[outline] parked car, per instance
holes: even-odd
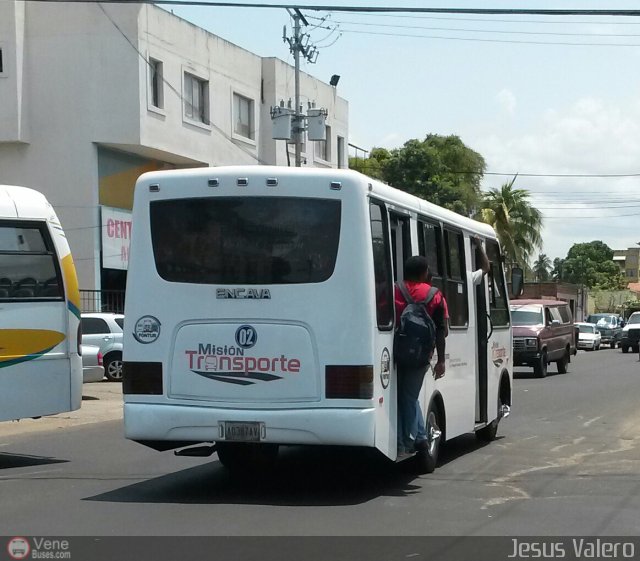
[[[513,300],[510,306],[513,329],[514,361],[515,366],[532,366],[537,377],[543,377],[547,376],[547,367],[550,362],[556,362],[559,373],[566,373],[572,356],[576,354],[576,330],[573,322],[571,310],[566,302],[551,300],[523,300]]]
[[[596,325],[601,334],[602,344],[606,344],[613,348],[620,344],[622,337],[624,322],[623,318],[617,314],[607,313],[589,314],[585,321]]]
[[[628,319],[623,329],[622,338],[620,346],[623,353],[627,353],[630,347],[635,352],[639,352],[640,336],[640,312],[634,312]]]
[[[580,322],[575,324],[578,328],[579,332],[578,347],[579,349],[590,350],[594,351],[599,350],[602,342],[602,335],[595,323]]]
[[[96,382],[102,381],[105,375],[105,370],[103,366],[103,357],[98,346],[90,345],[86,345],[82,344],[82,356],[83,378],[83,383]]]
[[[87,313],[81,315],[82,335],[82,343],[98,346],[103,356],[105,372],[107,379],[111,381],[122,381],[122,364],[123,332],[124,316],[121,314],[107,313]]]

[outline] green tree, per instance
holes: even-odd
[[[537,260],[533,263],[533,270],[535,277],[538,282],[544,282],[550,280],[550,272],[552,265],[550,258],[544,253],[540,253]]]
[[[576,284],[584,285],[588,287],[606,290],[615,290],[623,288],[626,284],[625,279],[613,259],[614,251],[601,241],[591,241],[593,242],[575,244],[571,247],[563,264],[562,280]]]
[[[515,177],[498,189],[492,189],[484,194],[480,214],[480,218],[494,228],[499,239],[508,264],[518,263],[522,266],[527,265],[535,249],[541,246],[542,215],[529,201],[529,192],[522,189],[514,189]]]
[[[553,280],[558,281],[562,281],[564,274],[564,259],[559,258],[555,258],[553,262],[553,268],[551,272],[551,276]]]
[[[444,136],[429,134],[424,140],[414,139],[407,141],[402,147],[388,151],[384,149],[375,148],[367,159],[350,158],[350,167],[375,178],[380,179],[397,188],[469,217],[475,213],[480,199],[480,184],[486,165],[482,156],[464,144],[458,136]]]
[[[373,148],[367,158],[349,157],[349,168],[358,171],[375,179],[386,181],[384,176],[383,167],[385,163],[389,158],[390,154],[388,150],[383,148]]]

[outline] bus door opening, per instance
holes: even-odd
[[[394,281],[398,282],[404,280],[403,272],[404,268],[404,264],[408,258],[412,256],[410,225],[410,220],[408,216],[404,216],[396,213],[391,213],[390,217],[391,233],[391,240],[394,268]]]
[[[489,339],[490,335],[488,322],[489,320],[486,284],[488,276],[484,275],[482,283],[475,287],[476,305],[476,314],[477,336],[478,359],[476,373],[477,378],[476,389],[476,422],[480,423],[488,421],[487,409],[488,389],[488,362],[489,358],[488,351]],[[473,254],[473,270],[478,270],[480,261],[477,250]]]

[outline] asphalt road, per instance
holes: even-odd
[[[640,364],[636,355],[606,349],[590,353],[581,352],[571,364],[569,373],[536,380],[524,370],[515,381],[513,414],[500,426],[500,439],[483,447],[471,435],[449,442],[440,466],[433,475],[418,476],[369,454],[351,450],[314,450],[294,448],[284,450],[277,470],[262,480],[232,478],[214,457],[206,459],[178,458],[170,452],[158,453],[123,439],[120,420],[53,429],[45,432],[0,433],[0,534],[59,535],[432,535],[636,535],[640,533]]]

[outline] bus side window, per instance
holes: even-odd
[[[430,222],[419,220],[418,226],[419,255],[426,257],[430,271],[433,277],[432,284],[444,292],[443,273],[442,236],[441,226]]]
[[[394,313],[394,289],[392,273],[391,252],[389,233],[389,225],[387,211],[384,203],[371,200],[370,205],[370,218],[372,237],[376,306],[378,328],[382,330],[389,330],[393,329]]]
[[[450,325],[453,327],[466,327],[468,323],[467,285],[465,259],[464,244],[464,238],[461,232],[457,232],[445,229],[446,262],[447,260],[446,269],[447,276],[445,293],[447,300],[450,318]]]
[[[489,282],[490,306],[490,316],[494,327],[504,327],[509,325],[510,321],[510,315],[508,307],[504,278],[502,261],[498,244],[494,241],[488,239],[486,243],[487,253],[491,266],[488,278]]]
[[[394,281],[403,280],[403,274],[404,264],[407,259],[412,256],[410,226],[410,221],[408,217],[391,213],[391,241],[393,253],[394,273],[393,277]]]

